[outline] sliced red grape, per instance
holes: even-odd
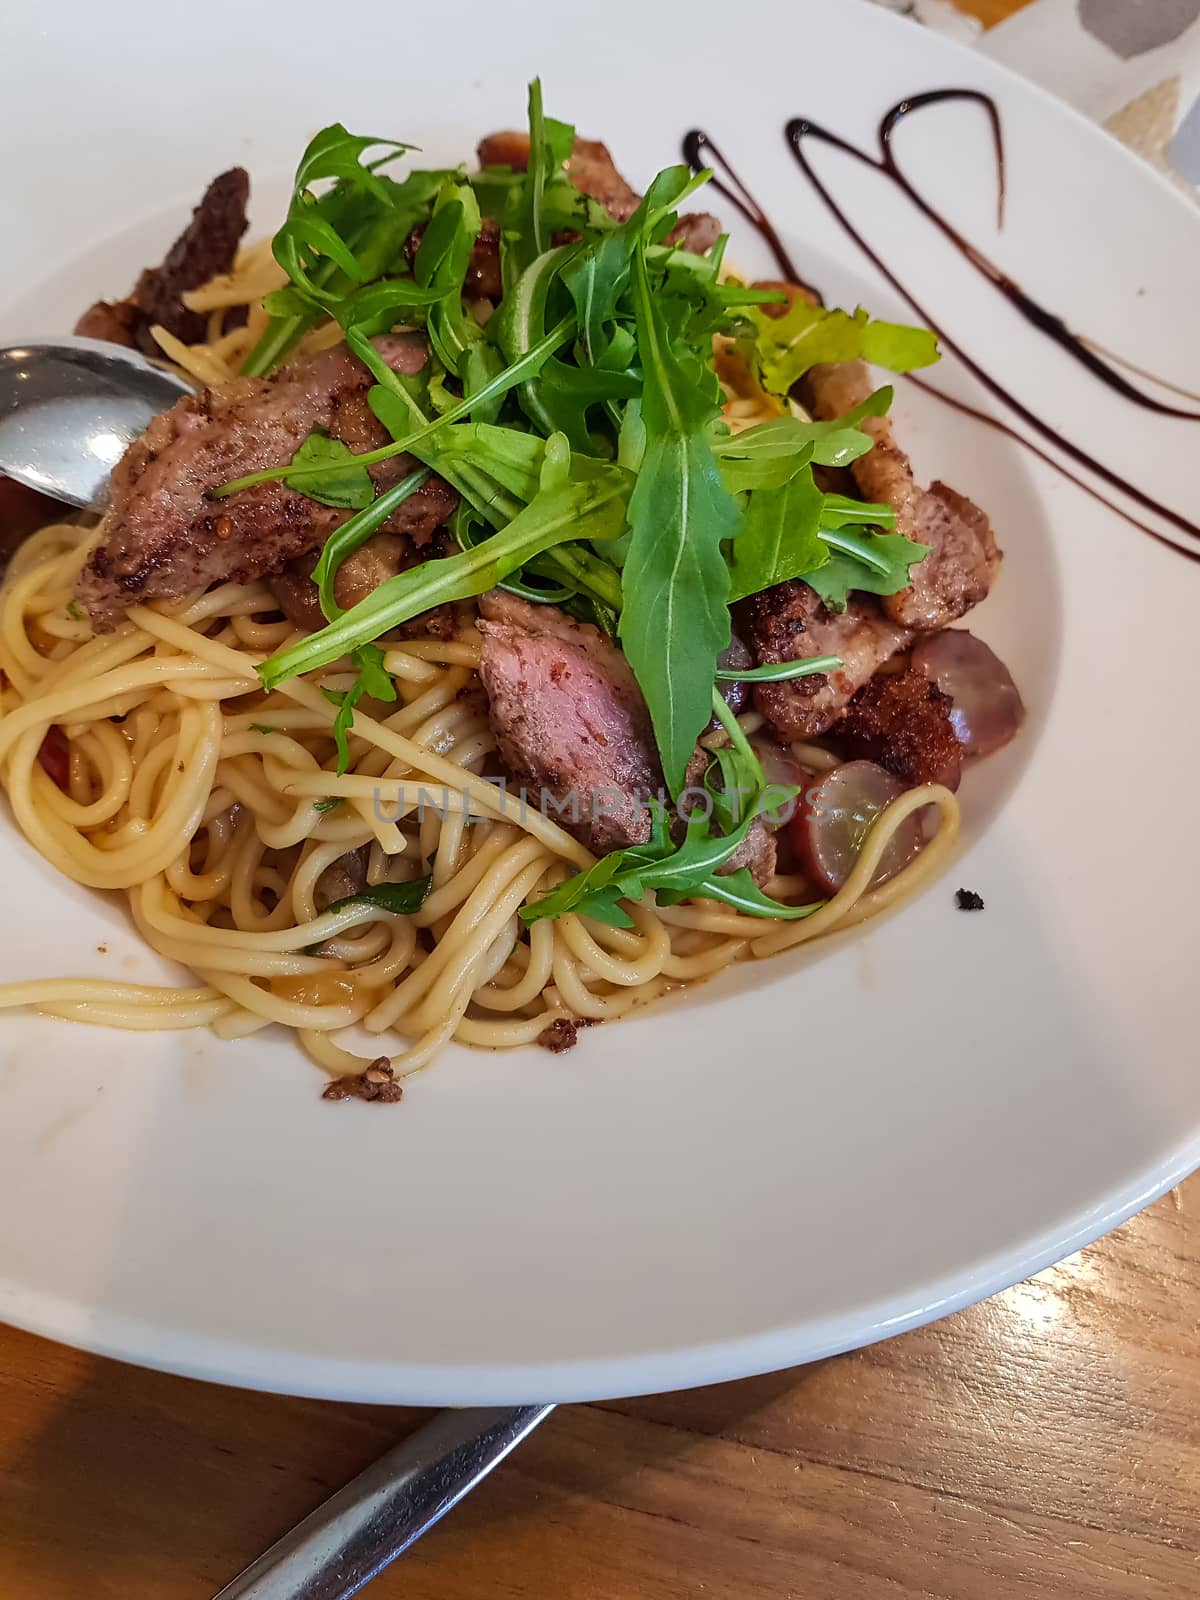
[[[922,639],[912,653],[912,663],[953,700],[949,719],[960,744],[973,755],[986,756],[1011,741],[1024,720],[1025,710],[1021,696],[1005,664],[995,654],[988,645],[965,630],[947,629]]]
[[[842,888],[858,858],[863,841],[876,816],[892,801],[905,792],[906,786],[898,778],[873,762],[862,760],[844,763],[806,785],[798,811],[791,824],[791,835],[801,859],[815,881],[832,893]],[[877,885],[894,876],[915,857],[924,842],[918,812],[905,819],[890,839],[871,883]]]

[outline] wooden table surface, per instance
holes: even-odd
[[[1200,1588],[1200,1175],[1101,1243],[979,1307],[879,1346],[802,1369],[686,1393],[561,1409],[451,1517],[366,1591],[373,1600],[914,1600],[1193,1600]],[[0,1329],[0,1596],[14,1600],[205,1600],[271,1541],[422,1419],[418,1412],[254,1395],[137,1370]]]
[[[784,1600],[975,1600],[1191,1600],[1200,1588],[1200,1176],[1096,1246],[977,1308],[878,1347],[794,1371],[686,1393],[559,1410],[465,1505],[368,1591],[379,1600],[671,1600],[684,1596]],[[24,1600],[204,1600],[310,1509],[422,1419],[421,1412],[250,1395],[138,1370],[0,1328],[0,1597]],[[1014,0],[959,0],[988,24],[1019,7]]]

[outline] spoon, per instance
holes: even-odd
[[[172,370],[131,349],[83,337],[62,337],[53,341],[19,342],[0,347],[0,473],[44,494],[77,507],[101,512],[108,504],[110,472],[132,442],[144,432],[151,419],[195,387]]]

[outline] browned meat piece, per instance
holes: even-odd
[[[574,1047],[578,1037],[578,1024],[572,1019],[564,1017],[557,1017],[538,1034],[536,1043],[553,1054],[560,1054]]]
[[[418,549],[408,537],[383,532],[374,536],[341,563],[334,579],[334,598],[343,610],[351,609],[389,578],[443,552],[437,534],[433,543]],[[310,577],[319,553],[314,551],[289,564],[283,572],[270,578],[269,585],[281,611],[296,627],[315,633],[327,623],[321,608],[318,589]],[[402,636],[433,634],[438,637],[453,637],[459,628],[455,606],[447,604],[421,615],[396,631]]]
[[[481,599],[479,629],[484,641],[480,673],[489,697],[491,721],[505,766],[524,785],[529,801],[600,855],[647,841],[652,824],[645,798],[662,792],[662,781],[648,710],[625,657],[597,628],[574,621],[552,606],[533,604],[499,590]],[[764,825],[757,823],[723,872],[747,865],[761,885],[775,872],[775,841]],[[686,782],[700,785],[708,760],[707,751],[696,750]]]
[[[411,545],[403,538],[390,534],[377,534],[344,559],[335,574],[334,596],[341,610],[349,610],[385,581],[411,565]],[[298,627],[315,632],[326,625],[317,587],[310,576],[316,557],[315,552],[292,563],[281,573],[270,578],[269,585],[284,615]]]
[[[377,1057],[361,1074],[335,1077],[323,1090],[322,1099],[328,1101],[358,1099],[379,1104],[398,1103],[403,1097],[403,1084],[397,1081],[388,1056]]]
[[[719,219],[710,213],[685,213],[674,228],[666,236],[664,243],[678,246],[682,249],[701,256],[713,247],[722,231]]]
[[[806,285],[799,285],[783,280],[756,280],[751,285],[754,289],[780,292],[787,296],[786,301],[766,304],[760,308],[763,314],[776,319],[782,318],[798,298],[810,305],[819,305],[818,295]]]
[[[484,137],[477,145],[477,158],[481,167],[508,167],[515,171],[523,171],[527,168],[530,149],[530,138],[527,132],[509,130],[494,133]]]
[[[597,201],[616,221],[627,221],[636,210],[643,197],[630,186],[615,166],[608,148],[601,142],[577,137],[565,170],[579,192]],[[529,135],[514,130],[488,135],[478,144],[477,153],[481,166],[509,166],[515,171],[525,171],[529,155]],[[690,213],[683,216],[665,241],[695,253],[703,253],[712,247],[721,232],[719,221],[707,213]]]
[[[761,819],[757,819],[751,826],[745,839],[726,863],[717,869],[717,875],[726,875],[747,867],[756,884],[761,887],[775,875],[777,854],[776,833]]]
[[[838,720],[851,699],[885,661],[910,642],[910,633],[888,621],[869,596],[855,596],[843,614],[831,613],[807,584],[793,580],[749,598],[739,607],[739,630],[761,665],[834,654],[843,661],[843,667],[832,672],[778,683],[760,683],[755,686],[755,704],[783,743],[817,737]]]
[[[1002,558],[988,517],[975,503],[938,480],[919,499],[915,538],[931,547],[930,554],[911,570],[911,588],[885,598],[883,607],[894,620],[919,632],[935,632],[966,613],[986,597],[998,573]]]
[[[130,604],[156,598],[175,598],[226,580],[243,582],[282,571],[289,561],[318,547],[349,513],[324,506],[276,481],[258,486],[222,501],[207,499],[208,491],[232,479],[287,462],[314,428],[322,428],[358,450],[386,443],[388,437],[366,404],[372,376],[343,345],[307,361],[290,364],[268,378],[239,378],[221,388],[185,397],[156,419],[113,470],[111,516],[105,541],[94,551],[78,580],[77,596],[98,632],[111,631]],[[407,534],[417,544],[426,543],[456,504],[456,495],[442,480],[432,479],[398,508],[385,531]],[[427,357],[423,343],[412,335],[392,335],[375,342],[387,361],[399,372],[418,372]],[[413,463],[396,457],[371,470],[378,486],[391,483]]]
[[[137,333],[143,319],[131,299],[114,302],[99,301],[86,310],[77,321],[73,332],[77,335],[132,348],[138,345]]]
[[[911,569],[912,587],[882,600],[884,611],[895,621],[920,632],[933,632],[962,616],[987,595],[999,569],[1001,558],[987,515],[971,501],[938,481],[925,491],[916,482],[908,456],[896,442],[891,417],[866,419],[862,428],[875,440],[874,448],[851,467],[859,492],[865,500],[889,503],[895,510],[897,532],[932,547],[924,561]],[[814,368],[805,381],[813,415],[825,420],[845,414],[867,398],[873,387],[869,371],[861,361]]]
[[[849,758],[873,761],[910,784],[940,783],[953,790],[958,788],[962,773],[963,751],[950,720],[952,701],[921,671],[908,666],[901,673],[879,673],[857,693],[831,733],[838,752]]]
[[[214,178],[195,210],[189,224],[171,248],[160,267],[144,269],[130,297],[117,303],[99,302],[83,314],[76,326],[75,333],[131,346],[139,345],[150,354],[160,353],[148,330],[157,323],[186,343],[199,343],[205,336],[207,320],[204,314],[188,311],[182,300],[183,294],[232,269],[238,246],[247,226],[246,209],[250,179],[243,168],[234,168]]]
[[[567,172],[572,182],[580,192],[595,200],[615,219],[623,222],[633,215],[641,201],[641,195],[631,187],[619,172],[606,145],[599,141],[587,140],[577,136],[567,166]]]
[[[491,591],[480,602],[483,649],[480,674],[489,697],[491,721],[505,766],[525,787],[531,803],[584,842],[599,855],[648,840],[652,818],[643,801],[663,785],[648,711],[631,669],[620,652],[597,628],[576,622],[552,606],[532,604],[502,591]]]

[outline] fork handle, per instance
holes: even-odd
[[[348,1600],[443,1517],[554,1409],[552,1405],[506,1408],[472,1408],[443,1411],[392,1450],[387,1452],[286,1534],[218,1593],[213,1600]]]

